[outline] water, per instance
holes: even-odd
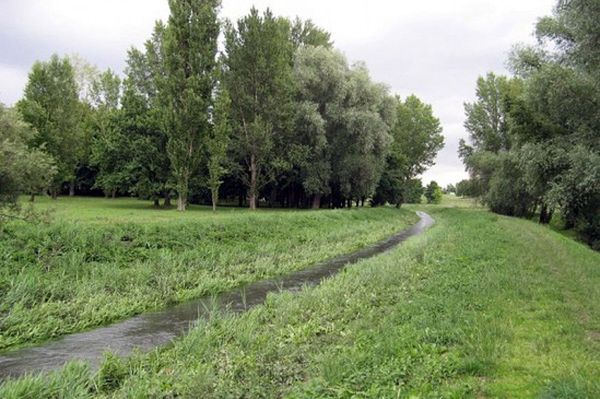
[[[307,269],[274,279],[255,282],[238,289],[215,296],[202,298],[167,308],[157,312],[143,314],[115,324],[80,333],[68,335],[60,339],[34,347],[25,348],[10,352],[0,356],[0,379],[19,376],[29,373],[45,372],[57,369],[69,361],[80,360],[88,362],[93,368],[97,367],[106,351],[111,351],[122,356],[127,356],[135,349],[146,351],[168,344],[174,339],[186,333],[199,318],[206,317],[214,306],[224,307],[233,312],[242,312],[265,301],[268,293],[282,291],[297,291],[306,285],[316,285],[322,280],[337,273],[345,266],[386,251],[413,236],[420,234],[435,222],[430,216],[422,212],[417,212],[421,220],[415,225],[380,242],[352,253],[319,263]]]

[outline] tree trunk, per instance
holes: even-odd
[[[548,210],[548,206],[546,204],[542,204],[541,207],[539,221],[540,224],[549,224],[552,217],[552,212]]]
[[[158,208],[160,205],[159,199],[158,198],[154,198],[153,202],[153,206],[156,208]]]
[[[187,203],[187,199],[183,193],[179,193],[178,195],[177,204],[177,210],[180,211],[185,211],[186,209]]]
[[[218,188],[214,188],[212,189],[211,190],[212,204],[212,208],[213,212],[216,211],[217,207],[218,199]]]
[[[321,194],[315,194],[313,197],[312,205],[312,209],[318,209],[320,208],[321,198]]]
[[[169,195],[167,193],[164,197],[163,206],[164,207],[166,208],[171,206],[171,199]]]
[[[251,210],[255,210],[257,206],[256,202],[257,200],[257,170],[255,156],[253,153],[250,158],[250,182],[249,193],[248,197],[249,207]]]
[[[117,189],[112,189],[111,194],[111,198],[114,199],[116,198]]]
[[[277,192],[276,187],[273,187],[270,194],[269,207],[273,208],[277,199]]]
[[[58,198],[58,190],[56,188],[52,188],[50,191],[51,197],[54,201],[55,200]]]
[[[35,201],[35,195],[33,192],[30,196],[30,200],[28,201],[33,202]]]
[[[75,181],[71,181],[70,183],[69,181],[69,196],[71,196],[71,197],[75,195]]]

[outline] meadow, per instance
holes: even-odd
[[[33,343],[112,322],[136,314],[186,300],[216,293],[253,281],[264,279],[307,267],[312,263],[352,251],[382,239],[414,223],[418,218],[413,212],[391,209],[367,209],[304,211],[261,210],[254,212],[237,208],[224,208],[214,213],[208,207],[192,206],[186,213],[179,213],[173,209],[154,209],[146,202],[133,199],[61,198],[55,201],[40,197],[34,205],[37,211],[50,210],[50,222],[43,224],[27,224],[22,221],[0,224],[0,350]]]
[[[31,376],[4,384],[0,389],[1,397],[116,397],[196,397],[382,398],[413,397],[600,398],[600,255],[584,245],[534,222],[492,214],[482,209],[468,207],[458,198],[449,206],[409,206],[407,210],[424,209],[436,219],[436,224],[422,236],[413,238],[390,252],[359,262],[318,286],[295,293],[271,294],[266,303],[240,316],[217,312],[171,346],[124,360],[108,354],[99,371],[93,374],[85,364],[74,363],[48,376]]]

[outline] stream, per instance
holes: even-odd
[[[273,279],[254,282],[231,291],[198,299],[169,307],[159,311],[142,314],[114,324],[79,333],[72,334],[35,346],[14,350],[0,355],[0,380],[32,373],[46,372],[58,369],[69,361],[78,360],[88,362],[93,369],[97,368],[105,352],[110,351],[121,356],[127,356],[135,349],[146,352],[171,343],[174,339],[187,333],[199,318],[207,317],[216,306],[232,312],[241,313],[252,307],[263,303],[270,292],[299,291],[304,286],[312,286],[342,270],[345,266],[384,252],[413,236],[422,233],[435,222],[429,215],[423,212],[417,212],[420,219],[415,225],[393,235],[387,239],[349,254],[341,256],[318,263],[306,269]]]

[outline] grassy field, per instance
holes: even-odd
[[[30,225],[19,221],[0,226],[0,350],[36,342],[107,323],[151,309],[228,289],[247,282],[259,280],[300,269],[320,260],[346,253],[384,238],[414,223],[418,218],[412,211],[388,209],[368,209],[305,211],[260,210],[253,213],[243,209],[225,208],[215,213],[205,207],[194,207],[182,214],[172,210],[153,209],[148,203],[131,199],[61,198],[55,202],[41,197],[35,205],[38,210],[53,209],[51,222],[46,225]]]
[[[50,377],[30,377],[5,384],[0,390],[0,397],[12,398],[25,397],[198,397],[383,398],[411,397],[600,398],[600,255],[583,245],[530,221],[504,217],[454,203],[450,207],[418,205],[434,217],[438,223],[422,236],[416,237],[390,252],[356,264],[319,286],[296,293],[271,294],[266,304],[240,316],[217,314],[170,347],[126,360],[108,356],[99,372],[93,375],[84,365],[74,363]]]

